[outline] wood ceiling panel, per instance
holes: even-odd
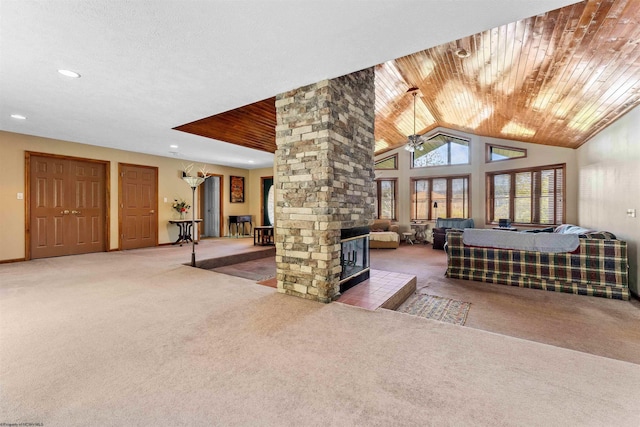
[[[176,127],[173,129],[259,150],[274,153],[276,149],[275,136],[276,119],[275,96],[264,100]]]
[[[375,134],[377,154],[402,146],[413,131],[413,99],[408,89],[415,86],[420,90],[416,101],[416,132],[421,135],[439,126],[480,135],[571,148],[576,148],[631,109],[640,105],[640,0],[590,0],[511,23],[375,66]],[[177,129],[265,151],[275,152],[275,100],[270,99],[181,126]],[[468,55],[455,54],[461,49],[467,50]]]

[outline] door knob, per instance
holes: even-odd
[[[150,213],[153,214],[155,213],[155,210],[150,210]]]
[[[81,211],[77,211],[73,210],[70,212],[73,214],[81,214]]]
[[[60,213],[64,215],[68,215],[69,214],[69,210],[64,210],[60,212]]]

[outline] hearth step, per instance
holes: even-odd
[[[416,291],[416,276],[400,273],[377,270],[371,269],[370,278],[349,289],[341,295],[337,301],[346,304],[356,306],[370,310],[374,310],[381,307],[386,309],[395,310],[410,296]]]
[[[239,253],[222,257],[200,260],[197,263],[197,267],[200,268],[210,270],[216,268],[237,264],[258,259],[275,256],[275,247],[268,247],[261,250],[254,250],[247,252]]]

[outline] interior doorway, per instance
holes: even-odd
[[[261,226],[274,226],[274,210],[275,204],[274,197],[273,176],[270,177],[261,177],[261,201],[262,199],[261,208]]]
[[[108,242],[108,198],[109,162],[48,154],[27,152],[25,157],[27,174],[26,197],[26,259],[32,259],[106,251]]]
[[[158,168],[154,167],[119,163],[119,246],[121,250],[158,246],[158,221],[156,212],[158,203]]]
[[[223,175],[210,174],[201,187],[199,196],[202,201],[200,208],[200,216],[203,220],[200,237],[220,237],[221,233],[223,213],[222,197],[223,179]]]

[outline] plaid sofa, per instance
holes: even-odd
[[[629,299],[627,246],[625,241],[594,238],[580,238],[579,248],[572,252],[560,253],[549,253],[532,251],[465,246],[462,231],[450,230],[447,234],[447,249],[448,260],[447,277],[488,282],[507,285],[627,300]]]

